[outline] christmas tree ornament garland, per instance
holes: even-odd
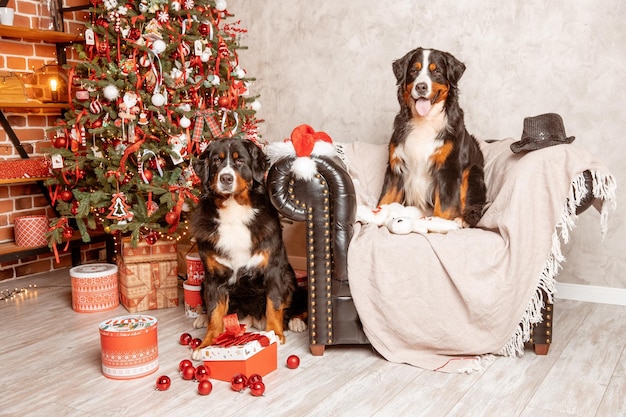
[[[48,237],[51,248],[63,242],[68,222],[80,231],[83,241],[90,242],[89,232],[96,230],[132,236],[133,244],[143,239],[151,243],[161,236],[178,237],[185,226],[185,210],[194,205],[199,193],[198,180],[192,169],[193,161],[206,147],[208,142],[223,137],[234,137],[258,142],[256,111],[260,103],[248,91],[251,79],[240,65],[237,53],[241,36],[247,31],[240,27],[240,22],[227,22],[233,15],[228,12],[226,0],[132,0],[126,3],[115,0],[91,0],[91,20],[86,24],[85,45],[75,45],[81,62],[68,67],[70,109],[57,124],[50,151],[55,177],[47,182],[52,200],[61,217],[52,220]]]

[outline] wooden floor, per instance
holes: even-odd
[[[328,348],[324,357],[309,356],[307,335],[288,333],[287,343],[279,347],[279,369],[265,377],[266,393],[262,398],[231,391],[229,382],[213,381],[213,392],[208,396],[197,395],[196,384],[178,377],[177,364],[190,356],[190,350],[178,343],[179,335],[185,331],[201,337],[202,330],[194,330],[182,307],[150,311],[158,320],[160,370],[150,376],[124,381],[107,379],[101,372],[99,323],[106,319],[127,313],[123,306],[109,312],[77,313],[72,310],[69,271],[28,277],[21,280],[0,282],[0,290],[37,284],[38,288],[10,300],[0,301],[0,416],[188,416],[356,416],[492,416],[549,417],[584,416],[609,417],[626,416],[626,307],[557,300],[555,311],[555,340],[547,357],[537,357],[529,350],[521,359],[497,358],[484,372],[467,375],[437,373],[386,361],[365,346]],[[172,388],[163,392],[154,389],[157,376],[166,374],[172,378]],[[283,364],[290,353],[301,357],[300,368],[291,371]]]

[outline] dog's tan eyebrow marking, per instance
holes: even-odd
[[[233,159],[238,159],[239,157],[239,155],[237,151],[234,151],[232,155]]]
[[[438,66],[434,63],[431,63],[429,66],[429,70],[432,71],[434,71],[437,67]]]
[[[422,64],[421,62],[417,62],[415,65],[415,67],[417,70],[421,70],[422,68]]]
[[[219,155],[218,155],[220,159],[224,159],[225,158],[225,154],[224,152],[220,152]]]

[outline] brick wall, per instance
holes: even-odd
[[[13,224],[16,217],[35,214],[45,214],[53,218],[55,214],[44,195],[36,184],[0,185],[0,241],[0,245],[4,242],[12,242],[14,238]],[[14,73],[32,72],[48,64],[56,63],[56,45],[42,42],[33,42],[20,39],[0,37],[0,97],[3,78]],[[43,156],[50,145],[46,132],[47,128],[53,126],[58,116],[57,114],[42,114],[38,111],[21,111],[17,109],[3,111],[6,117],[29,156]],[[0,264],[0,281],[71,266],[71,258],[69,254],[62,255],[58,264],[51,253]],[[8,6],[15,9],[14,27],[38,28],[38,9],[39,1],[9,0]],[[81,22],[89,15],[85,10],[64,14],[65,32],[80,33],[83,29]],[[0,127],[0,160],[18,159],[19,156],[5,131]],[[85,245],[82,255],[82,262],[99,259],[105,244]],[[64,7],[70,7],[89,3],[85,0],[65,0]],[[66,53],[69,63],[73,60],[72,49],[68,48]]]

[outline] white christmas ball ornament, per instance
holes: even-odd
[[[118,88],[114,85],[109,85],[103,88],[103,95],[107,100],[112,101],[116,100],[119,96],[120,92]]]
[[[223,11],[226,10],[227,6],[227,4],[226,0],[216,0],[215,4],[215,8],[219,11]]]
[[[159,39],[158,39],[153,42],[151,50],[157,55],[159,55],[164,52],[166,48],[166,44],[163,40]]]
[[[235,72],[235,75],[239,78],[243,78],[247,75],[246,74],[245,70],[238,66],[237,66],[234,72]]]
[[[251,108],[256,112],[258,112],[261,108],[261,104],[258,100],[254,100],[250,105]]]
[[[191,124],[191,123],[190,119],[185,116],[184,116],[180,119],[179,124],[181,128],[188,128]]]
[[[216,86],[220,84],[220,77],[217,75],[212,75],[208,78],[212,85]]]
[[[143,67],[149,67],[151,64],[150,58],[147,56],[142,56],[139,60],[139,64]]]
[[[155,93],[152,97],[151,100],[152,104],[158,107],[164,105],[165,103],[165,97],[163,94],[159,93]]]

